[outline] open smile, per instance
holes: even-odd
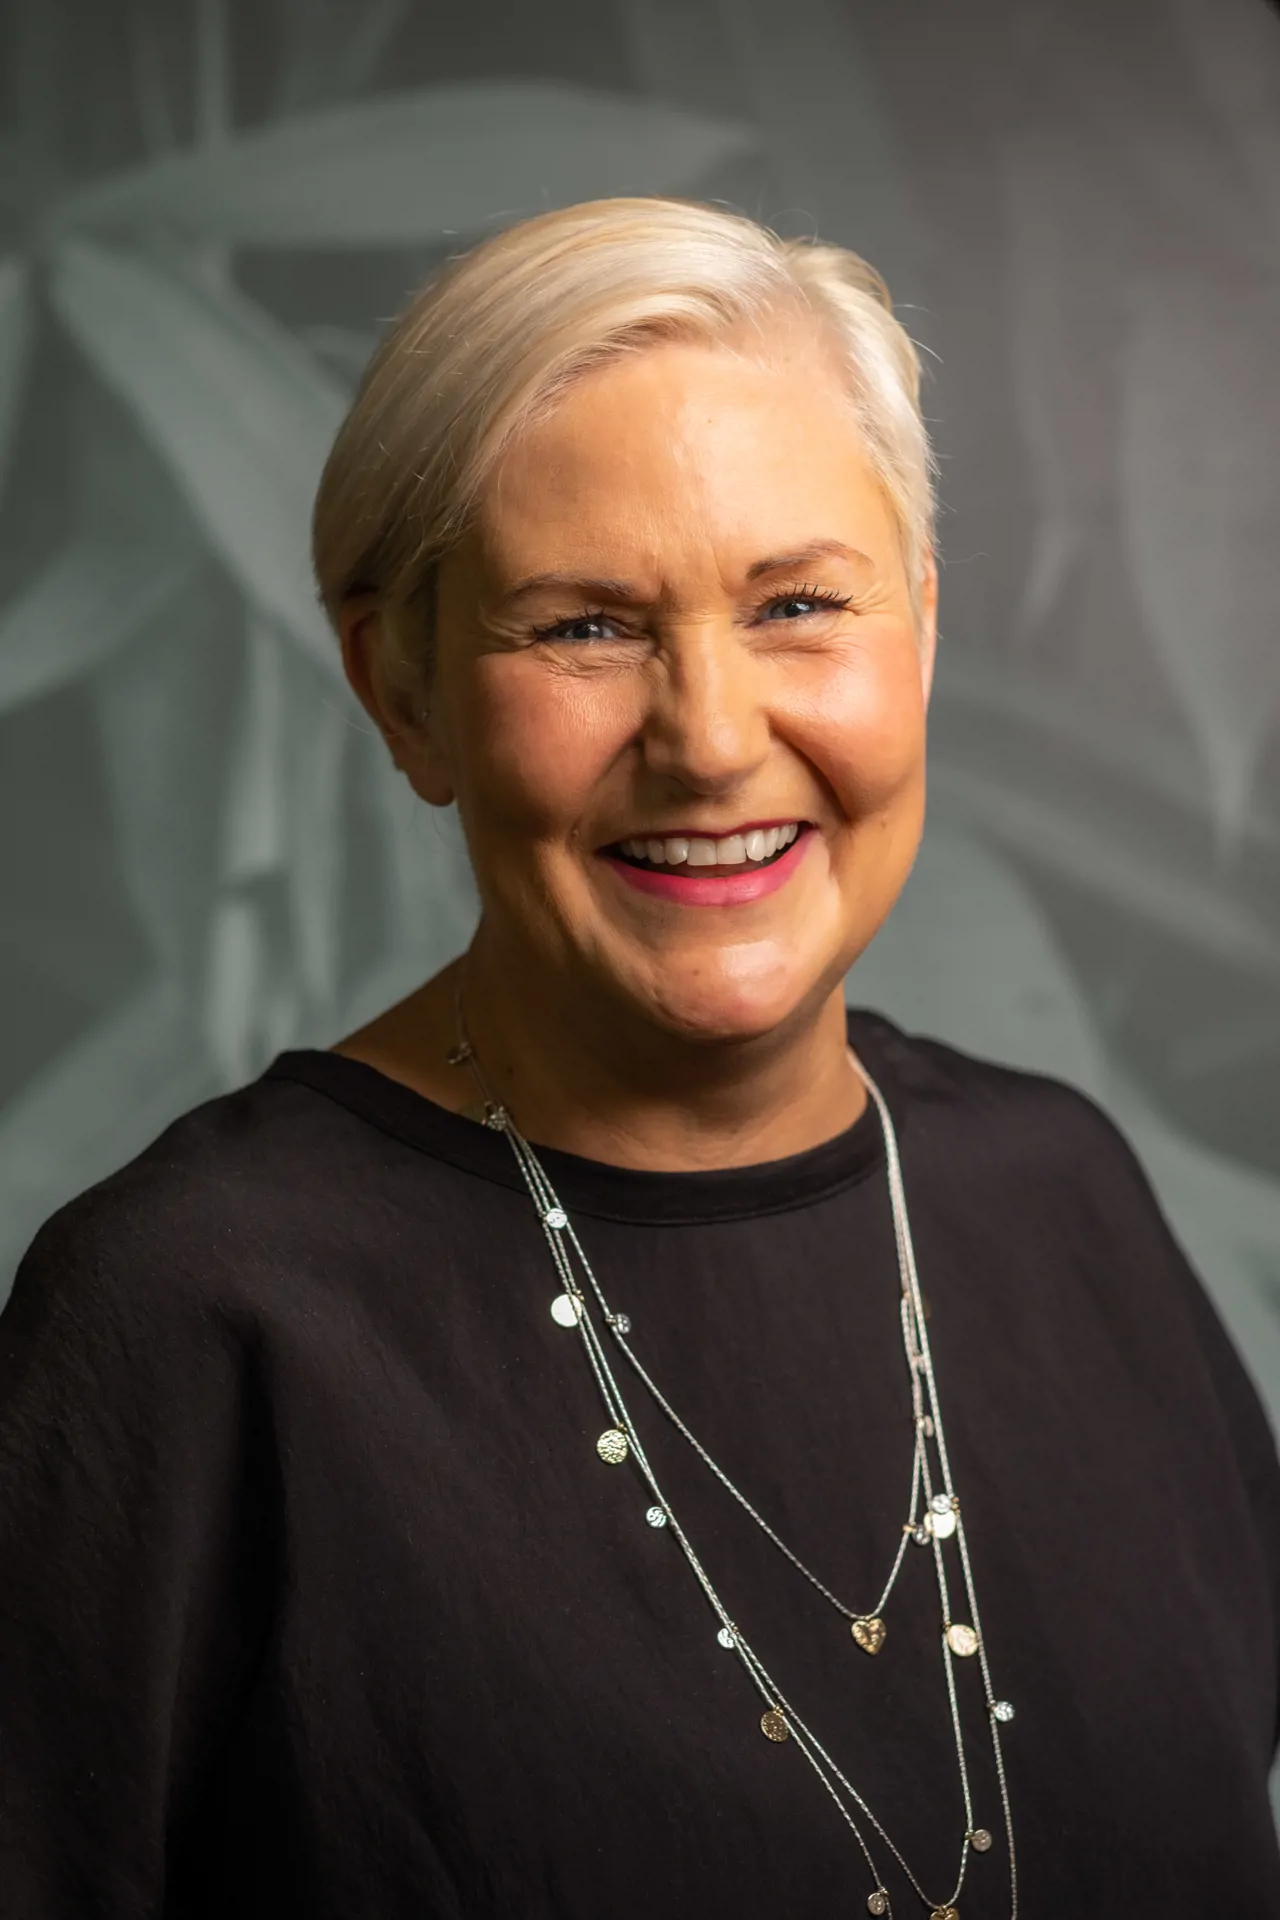
[[[600,856],[628,887],[660,898],[698,906],[743,904],[765,897],[785,884],[802,860],[814,831],[809,822],[792,821],[743,828],[723,837],[687,834],[627,838],[600,849]]]

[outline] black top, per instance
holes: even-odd
[[[855,1920],[873,1884],[854,1840],[797,1747],[761,1737],[761,1702],[684,1562],[672,1530],[645,1524],[649,1497],[632,1460],[608,1466],[595,1449],[606,1419],[579,1335],[548,1312],[559,1283],[506,1140],[343,1057],[294,1051],[252,1085],[188,1113],[131,1165],[60,1212],[36,1237],[0,1326],[0,1901],[4,1920],[226,1916],[241,1920],[693,1920]],[[894,1111],[956,1487],[965,1512],[995,1689],[1017,1706],[1004,1738],[1027,1920],[1280,1916],[1280,1868],[1265,1784],[1277,1736],[1280,1472],[1260,1404],[1121,1135],[1090,1100],[1054,1081],[985,1063],[855,1010],[850,1037]],[[880,1123],[871,1103],[852,1129],[813,1150],[759,1167],[678,1174],[621,1170],[551,1150],[542,1157],[654,1382],[761,1513],[844,1601],[869,1608],[883,1583],[906,1515],[913,1433]],[[845,1621],[770,1545],[631,1378],[627,1395],[657,1476],[734,1617],[938,1900],[951,1888],[964,1827],[944,1688],[932,1554],[909,1545],[878,1656],[858,1651]],[[954,1661],[971,1747],[974,1814],[996,1845],[972,1859],[959,1906],[965,1920],[1008,1915],[1008,1867],[976,1658]],[[924,1911],[893,1869],[885,1875],[899,1918]]]

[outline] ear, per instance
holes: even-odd
[[[444,807],[456,797],[440,730],[426,708],[424,683],[405,663],[403,647],[378,596],[365,593],[350,596],[338,609],[337,624],[345,674],[355,694],[383,737],[395,766],[405,774],[413,790],[428,804]]]
[[[931,550],[925,559],[922,575],[920,602],[919,641],[922,681],[926,709],[930,699],[936,655],[937,635],[938,576],[936,556]]]

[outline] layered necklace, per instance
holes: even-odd
[[[872,1915],[891,1916],[890,1898],[873,1850],[876,1842],[888,1851],[933,1920],[960,1920],[958,1903],[972,1859],[993,1852],[993,1834],[975,1821],[954,1661],[975,1658],[979,1666],[1008,1856],[1012,1920],[1018,1920],[1017,1864],[1000,1728],[1015,1715],[1012,1704],[996,1695],[979,1611],[961,1504],[953,1483],[912,1242],[894,1124],[878,1086],[850,1048],[847,1056],[877,1107],[883,1135],[901,1288],[900,1324],[909,1378],[914,1432],[907,1514],[885,1584],[870,1609],[851,1608],[824,1584],[755,1509],[680,1417],[631,1347],[632,1319],[610,1305],[566,1211],[534,1150],[487,1084],[462,1019],[461,980],[456,1008],[457,1041],[446,1056],[452,1066],[468,1065],[481,1095],[484,1125],[505,1134],[537,1214],[560,1283],[549,1309],[557,1325],[578,1336],[609,1421],[594,1445],[598,1458],[610,1466],[632,1460],[651,1497],[645,1518],[652,1527],[668,1529],[718,1622],[717,1642],[739,1658],[763,1705],[758,1727],[767,1741],[794,1744],[825,1788],[857,1844],[873,1882],[865,1904]],[[785,1559],[848,1621],[854,1643],[868,1656],[877,1655],[887,1639],[885,1611],[911,1544],[932,1551],[940,1607],[940,1650],[965,1821],[954,1886],[940,1902],[928,1895],[885,1826],[793,1705],[759,1657],[717,1589],[651,1466],[621,1388],[613,1352],[620,1358],[700,1459]],[[962,1593],[967,1619],[953,1613],[952,1586]]]

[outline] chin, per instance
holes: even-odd
[[[790,974],[759,980],[705,977],[663,981],[655,994],[645,997],[645,1007],[653,1024],[673,1035],[708,1044],[761,1038],[784,1026],[813,998],[816,982]]]

